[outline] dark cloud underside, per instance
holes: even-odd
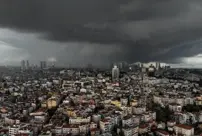
[[[41,32],[47,33],[43,38],[50,41],[69,42],[74,42],[95,44],[101,46],[110,46],[112,51],[108,57],[110,61],[121,60],[126,60],[131,62],[136,61],[148,61],[153,60],[168,61],[174,61],[181,57],[194,55],[199,53],[202,51],[200,47],[201,41],[193,42],[200,39],[202,34],[202,20],[201,16],[202,10],[202,1],[198,0],[127,0],[49,0],[0,0],[0,26],[15,29],[18,31]],[[117,52],[116,48],[121,48],[121,52]],[[83,48],[86,44],[79,48]]]

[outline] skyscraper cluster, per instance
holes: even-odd
[[[31,69],[36,69],[37,67],[37,65],[31,64],[31,67],[29,61],[30,60],[22,60],[21,63],[21,70],[23,71]],[[47,68],[47,62],[45,61],[40,61],[40,68],[43,69]],[[55,64],[53,61],[50,65],[50,67],[54,67],[55,65]]]
[[[30,68],[29,61],[27,60],[22,60],[21,63],[21,70],[28,70]]]
[[[119,69],[120,70],[125,70],[129,68],[129,64],[126,62],[123,61],[121,62],[112,63],[110,66],[112,68],[115,64]]]

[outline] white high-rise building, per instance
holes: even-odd
[[[25,60],[22,60],[21,63],[21,70],[25,70],[26,68]]]
[[[112,81],[118,81],[119,79],[119,68],[115,65],[112,69]]]
[[[161,63],[160,62],[156,62],[156,68],[158,71],[161,67]]]

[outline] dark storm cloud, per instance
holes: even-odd
[[[200,46],[200,42],[190,42],[200,39],[202,34],[202,20],[201,16],[202,10],[202,2],[198,0],[123,0],[47,0],[0,0],[0,25],[3,27],[13,28],[20,31],[28,31],[45,32],[46,34],[43,38],[51,41],[68,42],[78,42],[93,43],[100,46],[110,46],[111,53],[110,58],[111,61],[118,60],[127,60],[131,62],[138,60],[139,61],[148,61],[152,60],[169,61],[174,61],[178,58],[186,56],[191,56],[202,52],[201,48],[195,48]],[[115,48],[121,48],[121,52],[117,52]],[[79,48],[84,48],[88,45],[85,44]],[[181,43],[192,43],[187,45]]]

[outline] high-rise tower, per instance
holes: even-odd
[[[30,68],[29,61],[28,59],[26,62],[26,69],[29,69]]]
[[[40,64],[40,68],[42,69],[47,68],[46,61],[41,61]]]
[[[112,81],[118,81],[119,79],[119,68],[115,65],[112,69]]]
[[[26,69],[26,67],[25,60],[22,60],[21,63],[21,69],[22,71]]]

